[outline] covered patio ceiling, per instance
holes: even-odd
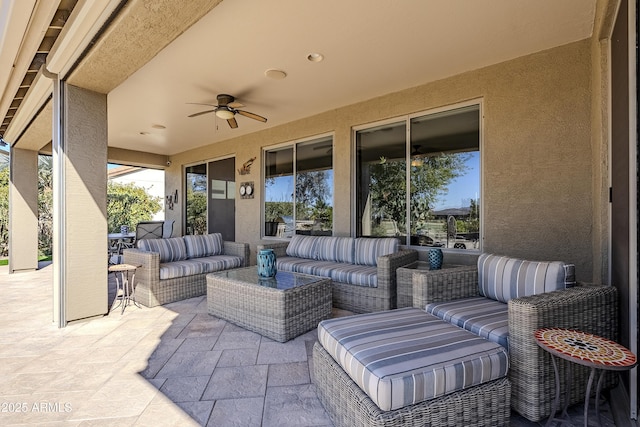
[[[321,2],[240,0],[229,1],[201,0],[191,2],[130,0],[123,2],[106,1],[78,2],[67,23],[75,23],[74,31],[62,32],[52,50],[64,42],[83,39],[89,48],[82,49],[59,71],[73,84],[108,94],[109,146],[170,156],[183,151],[276,126],[316,114],[589,37],[593,31],[596,0],[537,1],[503,0],[481,1],[417,0],[404,2],[357,0],[348,1],[326,0]],[[32,85],[42,81],[40,90],[30,89],[33,99],[14,110],[3,137],[18,148],[40,149],[50,142],[51,114],[46,87],[51,81],[39,73]],[[267,124],[237,115],[238,129],[233,129],[213,114],[187,117],[210,107],[190,103],[216,104],[216,94],[233,94],[246,110],[268,118]],[[5,122],[16,93],[6,77],[13,61],[5,61],[7,40],[4,33],[0,45],[0,119]],[[12,23],[13,39],[16,31],[32,32],[33,18],[17,29],[10,12],[21,0],[0,0],[0,24]],[[95,25],[81,29],[74,14],[89,13],[88,4],[101,5],[102,15],[96,14]],[[264,74],[269,68],[286,72],[285,79],[273,79]],[[324,60],[316,62],[307,59],[309,54],[322,53]],[[98,38],[93,37],[102,25],[103,31]],[[26,132],[39,127],[45,132]],[[55,66],[50,56],[46,66]],[[41,2],[33,1],[35,12]]]

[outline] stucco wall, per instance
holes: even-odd
[[[167,170],[167,185],[181,182],[182,165],[235,154],[237,165],[256,156],[250,175],[237,176],[237,181],[255,180],[256,186],[255,199],[236,199],[236,240],[251,243],[254,250],[260,234],[261,190],[261,151],[263,147],[327,132],[334,132],[334,158],[335,190],[334,235],[351,235],[351,127],[444,106],[471,99],[482,99],[484,103],[482,154],[483,189],[481,203],[484,232],[483,251],[533,259],[560,259],[576,264],[578,280],[593,280],[593,223],[591,113],[591,47],[588,39],[381,97],[245,136],[182,153],[172,157],[172,167]]]

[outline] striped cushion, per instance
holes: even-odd
[[[200,262],[197,260],[180,260],[182,261],[177,261],[160,264],[160,280],[170,279],[175,278],[205,273],[205,264]]]
[[[182,237],[174,237],[176,238],[162,239],[141,239],[137,241],[137,247],[143,251],[160,253],[159,262],[164,263],[178,261],[187,259],[187,253],[184,241]]]
[[[307,274],[324,277],[328,277],[337,282],[346,283],[354,285],[370,287],[377,287],[377,267],[357,265],[327,261],[316,261],[303,258],[291,257],[279,257],[276,262],[278,271],[286,271]]]
[[[399,240],[395,238],[357,238],[355,241],[355,264],[377,266],[377,258],[379,257],[397,252],[399,247]]]
[[[508,339],[509,335],[508,322],[508,305],[504,303],[493,300],[483,297],[475,297],[473,298],[466,298],[444,302],[427,304],[426,311],[450,323],[465,329],[475,334],[501,345],[508,350]]]
[[[317,237],[317,244],[316,248],[317,254],[317,259],[323,261],[334,261],[352,264],[354,260],[354,239],[349,237],[327,237]]]
[[[372,400],[383,411],[393,410],[434,398],[459,390],[504,377],[508,370],[508,355],[504,348],[441,320],[414,307],[324,320],[318,327],[319,342],[353,380]]]
[[[374,288],[377,287],[377,267],[360,265],[340,264],[334,264],[334,267],[331,272],[330,276],[333,281],[355,285]]]
[[[194,258],[204,257],[222,254],[224,249],[221,233],[213,233],[205,235],[185,235],[183,238],[185,242],[188,258]]]
[[[203,263],[205,266],[205,272],[215,272],[235,268],[241,267],[243,261],[242,257],[235,256],[229,255],[214,255],[216,256],[204,257],[198,258],[197,261]]]
[[[297,257],[311,259],[317,259],[317,252],[316,245],[317,247],[318,238],[313,236],[309,236],[299,235],[295,234],[292,238],[288,245],[286,250],[286,254],[291,257]]]
[[[478,260],[478,279],[480,295],[505,303],[514,298],[528,296],[562,289],[575,285],[575,268],[573,264],[568,264],[558,261],[549,262],[533,261],[528,261],[490,254],[481,254]]]
[[[226,255],[216,255],[216,256],[191,259],[160,264],[160,278],[161,280],[213,272],[240,267],[242,264],[242,257]]]

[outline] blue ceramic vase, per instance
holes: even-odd
[[[276,260],[276,256],[273,249],[263,249],[258,252],[257,258],[257,264],[258,276],[263,277],[273,277],[277,274]]]
[[[432,270],[436,270],[441,269],[443,262],[443,253],[441,249],[437,248],[433,248],[429,250],[428,254],[430,269]]]

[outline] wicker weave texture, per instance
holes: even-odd
[[[336,427],[354,427],[431,426],[504,426],[509,424],[510,410],[510,384],[507,378],[504,378],[396,410],[390,411],[381,411],[317,342],[313,349],[313,379],[317,387],[318,396]]]
[[[206,273],[170,279],[160,280],[160,265],[158,253],[142,251],[138,249],[127,249],[123,251],[124,262],[135,265],[140,265],[136,272],[135,285],[135,293],[136,301],[147,307],[152,307],[203,295],[206,293]],[[224,255],[235,255],[243,258],[243,266],[247,266],[249,258],[249,244],[234,242],[224,242]]]
[[[464,266],[434,271],[429,271],[428,274],[412,274],[413,292],[413,307],[424,309],[427,304],[435,302],[443,302],[463,298],[479,296],[478,285],[478,277],[477,266]]]
[[[575,329],[595,334],[616,341],[618,333],[617,324],[617,289],[612,286],[595,286],[591,285],[509,300],[510,377],[512,384],[512,405],[514,410],[533,421],[542,420],[550,414],[552,402],[555,395],[555,379],[550,355],[536,344],[533,334],[535,330],[544,327],[555,327]],[[570,404],[583,402],[589,374],[588,368],[574,364],[571,391]],[[609,388],[615,385],[617,376],[610,372],[605,375],[603,389]],[[568,362],[563,360],[559,365],[560,378],[564,380]],[[566,385],[562,380],[561,389],[564,400]]]
[[[328,319],[331,315],[331,285],[329,279],[320,278],[308,284],[284,290],[276,289],[236,280],[230,280],[223,276],[214,273],[207,275],[207,303],[208,313],[231,322],[244,328],[280,342],[284,342],[315,328],[321,320]],[[252,270],[255,276],[255,266],[243,270]]]
[[[429,263],[425,261],[417,261],[398,268],[396,273],[397,277],[397,308],[414,307],[413,302],[413,274],[420,275],[439,274],[441,270],[430,270]],[[447,264],[443,264],[442,269],[447,270],[453,268],[460,267],[457,265]],[[423,306],[419,308],[425,308]]]

